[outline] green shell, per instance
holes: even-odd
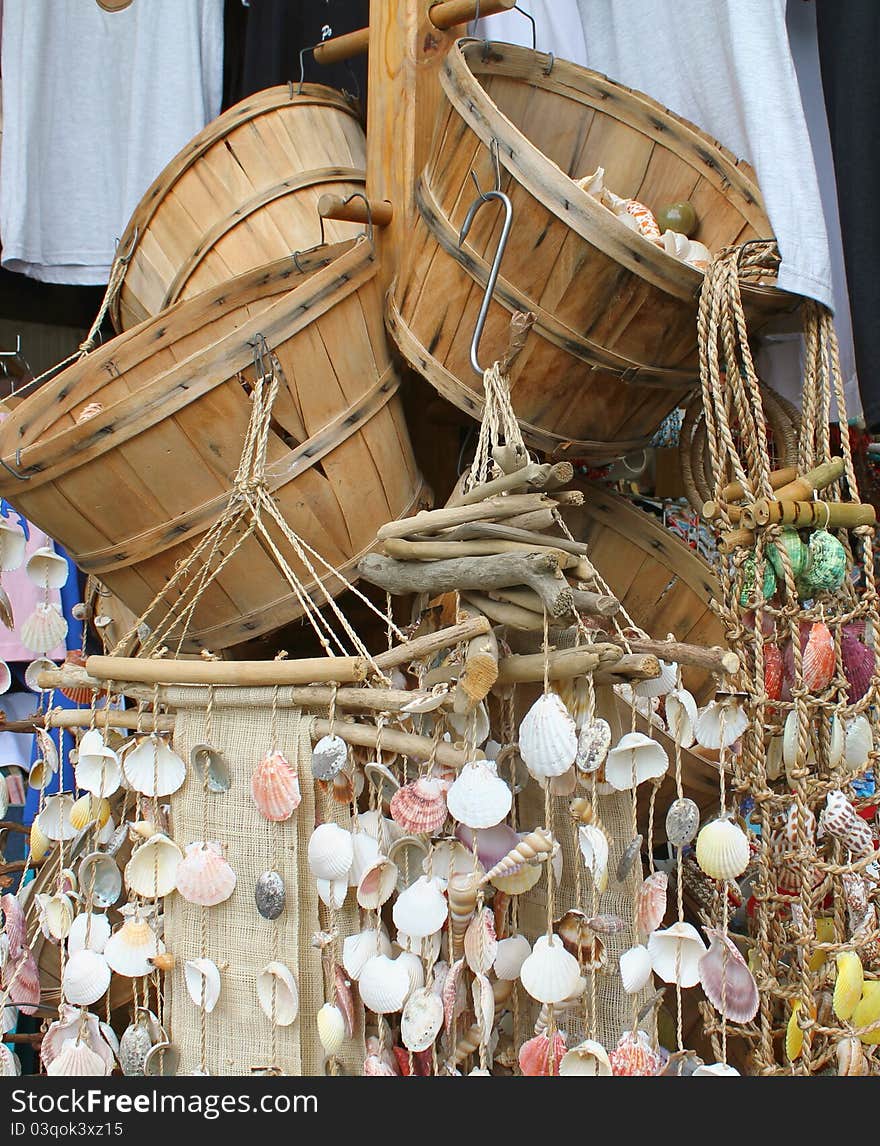
[[[754,554],[749,554],[743,564],[743,584],[739,601],[741,607],[748,608],[756,588],[756,560]],[[771,598],[775,592],[777,583],[773,567],[767,562],[764,567],[762,591],[765,599]]]
[[[809,542],[810,563],[806,578],[807,583],[814,591],[835,590],[841,586],[846,576],[847,556],[845,548],[836,537],[824,530],[813,532]]]
[[[767,556],[779,580],[784,581],[783,559],[779,551],[781,546],[787,553],[795,579],[802,576],[807,568],[810,558],[810,551],[803,541],[798,531],[792,528],[784,528],[776,541],[768,546]]]

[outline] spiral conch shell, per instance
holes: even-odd
[[[251,781],[251,791],[253,800],[261,815],[270,822],[283,822],[289,819],[298,807],[302,798],[298,776],[284,754],[278,751],[272,751],[263,757],[254,770]]]
[[[447,890],[449,915],[453,954],[456,958],[462,953],[464,937],[476,908],[478,882],[473,873],[453,872],[449,878]]]
[[[578,748],[578,740],[574,721],[557,693],[548,692],[540,697],[531,707],[521,723],[519,731],[519,741],[521,757],[531,775],[539,781],[566,773],[574,762]]]
[[[515,847],[484,876],[482,882],[487,883],[499,877],[511,875],[523,864],[540,862],[552,855],[555,846],[555,842],[550,832],[543,828],[538,828],[523,837]]]

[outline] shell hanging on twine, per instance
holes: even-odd
[[[213,1011],[219,999],[221,988],[221,978],[219,969],[213,961],[207,958],[198,958],[184,962],[184,980],[187,991],[194,1004],[208,1013]]]
[[[842,1021],[850,1020],[861,999],[864,988],[864,969],[858,953],[854,951],[842,951],[836,955],[836,976],[832,1004],[834,1014]]]
[[[855,704],[866,694],[874,679],[875,669],[875,655],[873,650],[860,640],[854,626],[844,626],[841,632],[841,657],[844,675],[848,683],[847,698],[850,704]]]
[[[570,997],[575,991],[580,978],[579,962],[567,950],[559,937],[543,935],[536,939],[532,952],[521,965],[520,980],[524,988],[531,997],[542,1003],[557,1004]]]
[[[103,996],[110,984],[111,970],[102,954],[84,949],[71,956],[65,965],[62,980],[62,993],[67,1002],[79,1006],[90,1006]]]
[[[557,693],[549,692],[539,697],[527,712],[519,727],[519,744],[521,756],[530,774],[540,782],[567,772],[575,760],[578,749],[578,740],[574,721]]]
[[[633,685],[633,694],[638,697],[651,698],[665,696],[675,689],[678,673],[677,666],[673,663],[659,660],[660,672],[658,676],[638,682]]]
[[[659,927],[666,912],[667,900],[668,874],[663,871],[657,871],[645,878],[638,891],[635,908],[635,917],[636,927],[639,934],[648,935]]]
[[[698,717],[698,707],[695,699],[689,691],[682,688],[669,692],[664,701],[666,720],[669,735],[684,748],[690,748],[695,740],[695,728]]]
[[[5,518],[0,518],[0,572],[12,572],[19,568],[25,560],[27,541],[21,528],[14,525]]]
[[[236,874],[223,856],[220,843],[216,841],[196,841],[186,846],[184,858],[177,867],[176,886],[179,894],[188,902],[203,906],[214,906],[227,900],[232,894],[236,885]]]
[[[94,824],[99,832],[109,822],[111,810],[109,801],[105,798],[87,794],[75,801],[70,813],[71,824],[79,831]]]
[[[39,967],[32,951],[24,946],[14,963],[7,963],[3,970],[2,985],[7,993],[11,984],[15,1007],[23,1014],[31,1016],[36,1014],[40,1003],[42,990]]]
[[[498,940],[495,961],[493,967],[496,977],[500,980],[512,981],[518,979],[522,965],[531,952],[531,946],[525,936],[517,934]]]
[[[696,741],[703,747],[713,750],[718,750],[729,747],[735,743],[748,727],[748,717],[736,699],[731,697],[718,701],[711,701],[700,713],[695,726]]]
[[[641,1030],[634,1032],[630,1030],[625,1032],[609,1055],[613,1076],[653,1076],[659,1073],[662,1063],[661,1056],[653,1047],[647,1033]]]
[[[488,828],[499,824],[508,814],[512,805],[513,794],[510,788],[498,775],[495,763],[486,759],[466,763],[446,794],[446,804],[450,815],[460,823],[474,829]]]
[[[380,954],[390,956],[392,950],[390,941],[384,930],[378,931],[373,927],[346,937],[343,941],[342,960],[344,970],[354,981],[358,981],[365,965],[373,957]]]
[[[619,958],[619,966],[621,981],[624,990],[628,995],[637,994],[645,988],[651,979],[652,969],[652,962],[650,954],[647,948],[641,945],[635,945],[622,953]]]
[[[464,935],[463,947],[466,963],[474,974],[487,974],[494,964],[497,952],[497,943],[493,912],[488,908],[484,908],[475,914],[469,923]]]
[[[709,949],[699,962],[699,979],[707,998],[712,1005],[724,1018],[737,1023],[747,1023],[754,1019],[759,1007],[759,994],[757,985],[751,971],[734,943],[720,929],[706,928],[706,934],[710,941]]]
[[[559,1066],[559,1073],[561,1077],[600,1076],[604,1077],[613,1075],[609,1057],[602,1044],[594,1040],[587,1039],[575,1046],[564,1055]]]
[[[125,977],[134,978],[149,975],[155,969],[151,960],[165,952],[165,946],[145,919],[129,918],[123,924],[121,928],[112,935],[105,945],[103,955],[112,971]]]
[[[843,791],[837,789],[828,793],[825,806],[820,817],[820,834],[826,833],[836,838],[851,852],[857,856],[867,856],[875,851],[870,827],[857,813]]]
[[[833,591],[841,587],[846,577],[847,553],[841,542],[826,530],[816,530],[811,536],[809,542],[809,567],[806,573],[805,580],[810,589],[816,591]]]
[[[390,805],[390,816],[408,833],[416,835],[422,833],[433,835],[442,829],[447,817],[446,792],[449,786],[445,781],[431,776],[425,776],[398,789],[392,798]]]
[[[64,641],[68,631],[68,625],[59,608],[55,603],[38,602],[32,614],[24,620],[20,627],[19,634],[22,644],[28,649],[38,654],[43,655],[54,649]]]
[[[125,777],[131,787],[137,792],[151,797],[172,795],[181,787],[186,776],[186,764],[159,734],[154,733],[140,739],[124,754],[122,764]]]
[[[446,920],[448,909],[446,900],[437,880],[422,876],[398,896],[393,906],[392,915],[395,926],[406,934],[415,938],[424,938],[440,930]]]
[[[596,922],[596,917],[590,918],[581,909],[571,908],[553,923],[553,930],[559,937],[568,951],[576,958],[581,970],[599,971],[605,967],[607,960],[607,951],[604,941],[592,925]]]
[[[111,926],[105,914],[82,912],[74,917],[67,939],[68,956],[86,948],[101,953],[111,933]]]
[[[668,769],[669,763],[668,757],[662,746],[648,736],[638,732],[632,732],[624,735],[615,747],[610,750],[605,765],[605,780],[617,791],[629,790],[649,780],[656,779],[663,776]]]
[[[411,982],[406,964],[397,959],[392,959],[385,955],[380,954],[369,959],[363,967],[358,982],[361,999],[365,1007],[377,1014],[390,1014],[401,1010],[411,990]]]
[[[341,1050],[346,1038],[346,1026],[344,1017],[340,1009],[330,1002],[326,1002],[319,1008],[315,1020],[319,1040],[323,1049],[328,1056],[335,1056]]]
[[[284,911],[286,900],[286,891],[284,882],[280,873],[271,870],[261,874],[255,884],[255,904],[260,915],[265,919],[272,920],[279,918]]]
[[[110,855],[103,852],[91,852],[83,858],[79,867],[79,884],[83,894],[91,898],[93,907],[106,908],[115,905],[122,892],[123,878],[115,859]]]
[[[482,880],[483,884],[514,874],[525,864],[534,864],[539,863],[551,856],[555,845],[552,835],[545,828],[538,828],[521,838],[516,846],[485,874]]]
[[[266,754],[255,767],[251,780],[251,793],[253,801],[261,815],[270,822],[278,823],[287,821],[299,807],[302,797],[298,776],[284,754],[278,751],[273,751]]]
[[[366,910],[378,910],[391,896],[397,887],[399,872],[397,865],[387,857],[378,855],[374,862],[364,871],[358,883],[356,897],[359,906]]]
[[[707,949],[697,930],[687,922],[676,922],[665,930],[654,931],[648,938],[647,948],[650,955],[653,970],[664,983],[677,983],[683,988],[694,987],[700,981],[699,964]]]
[[[348,746],[340,737],[333,735],[321,737],[314,746],[312,752],[312,773],[315,780],[330,781],[344,768],[348,758]]]
[[[110,1074],[115,1066],[116,1058],[113,1050],[103,1036],[101,1025],[95,1015],[87,1012],[83,1020],[83,1012],[75,1007],[62,1003],[59,1010],[59,1018],[51,1023],[44,1036],[40,1048],[40,1056],[44,1066],[49,1067],[62,1051],[65,1042],[81,1034],[81,1038],[103,1061],[105,1068],[104,1074]]]
[[[155,833],[135,850],[125,868],[125,883],[130,891],[147,899],[161,898],[171,893],[176,886],[178,868],[183,859],[183,854],[173,840],[163,833]]]
[[[750,857],[749,841],[744,831],[728,817],[721,817],[704,826],[698,834],[696,844],[696,860],[703,872],[711,879],[728,880],[736,879],[746,871]]]
[[[608,838],[604,830],[596,824],[582,825],[578,830],[578,842],[585,866],[592,876],[596,890],[601,894],[606,890],[608,882],[608,867],[610,850]]]
[[[757,565],[755,555],[750,552],[743,563],[741,572],[742,578],[742,586],[739,599],[739,603],[742,608],[750,608],[757,593]],[[777,589],[777,580],[772,566],[769,561],[764,564],[761,592],[765,600],[772,598]]]
[[[81,1041],[75,1036],[64,1041],[61,1051],[46,1068],[47,1075],[58,1077],[69,1077],[108,1076],[110,1072],[104,1059],[92,1049],[85,1041]]]
[[[578,738],[575,765],[578,771],[585,774],[591,774],[599,770],[606,760],[613,738],[610,724],[604,718],[594,718],[583,723]]]
[[[518,1059],[522,1074],[529,1077],[558,1076],[562,1060],[566,1052],[565,1038],[557,1031],[553,1035],[552,1043],[547,1034],[537,1035],[523,1043],[519,1050]]]
[[[691,842],[696,836],[699,828],[700,812],[698,805],[692,800],[686,797],[674,800],[667,812],[665,823],[667,839],[670,844],[676,847],[682,847]]]
[[[190,751],[190,763],[194,772],[209,792],[216,794],[222,794],[228,791],[231,785],[231,776],[228,763],[222,753],[211,745],[203,743],[194,744]]]
[[[352,834],[336,823],[324,823],[314,829],[308,843],[308,864],[311,872],[317,879],[338,880],[348,876],[354,857]]]
[[[295,1022],[299,1013],[299,989],[294,974],[286,965],[278,961],[272,961],[260,970],[256,978],[256,988],[259,1004],[264,1014],[277,1026],[288,1026]]]
[[[415,1053],[426,1050],[433,1044],[443,1025],[444,1013],[442,999],[431,989],[421,988],[412,992],[405,1004],[401,1018],[401,1040],[406,1048]]]
[[[55,552],[53,546],[43,546],[33,551],[26,563],[25,571],[30,581],[41,589],[61,589],[67,582],[69,575],[69,568],[67,560]]]
[[[782,693],[784,670],[784,660],[782,652],[776,644],[765,643],[763,647],[764,677],[764,689],[768,700],[780,700]]]
[[[55,842],[74,840],[77,834],[77,829],[71,824],[70,815],[75,802],[72,796],[65,794],[46,796],[43,806],[36,819],[39,824],[40,829],[47,838]]]
[[[833,635],[827,625],[822,621],[815,621],[812,626],[803,652],[802,667],[804,687],[814,693],[823,692],[828,686],[834,677],[836,662],[836,655]]]
[[[802,577],[806,570],[810,560],[810,551],[803,541],[797,529],[791,528],[783,528],[773,542],[767,546],[766,556],[772,566],[778,582],[783,584],[785,577],[785,564],[783,553],[787,556],[792,575],[796,579]]]
[[[845,736],[844,760],[847,769],[851,772],[857,772],[867,763],[870,753],[873,749],[873,731],[871,723],[864,714],[856,717],[847,723]]]

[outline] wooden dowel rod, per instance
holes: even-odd
[[[367,52],[369,47],[369,28],[368,27],[329,39],[314,48],[313,54],[315,61],[324,66],[349,59]]]
[[[839,528],[850,528],[873,525],[876,520],[876,512],[872,504],[794,500],[769,501],[762,498],[743,511],[743,525],[748,528],[773,524],[788,524],[801,527],[805,526]]]
[[[721,553],[732,553],[735,549],[743,547],[747,548],[751,548],[755,545],[756,539],[754,532],[748,529],[741,528],[722,533],[719,538],[718,547]]]
[[[369,207],[360,197],[347,200],[341,196],[326,192],[318,199],[318,213],[322,218],[385,227],[391,223],[393,215],[393,206],[388,200],[369,200]]]
[[[478,485],[466,493],[457,486],[447,503],[446,508],[462,505],[473,505],[491,496],[525,487],[542,488],[550,477],[553,468],[549,463],[543,464],[533,462],[510,474],[503,474],[499,477]]]
[[[409,641],[375,657],[375,663],[383,670],[400,666],[415,661],[426,659],[463,641],[469,641],[488,632],[492,626],[486,617],[474,616],[457,624]]]
[[[701,513],[704,519],[711,521],[721,517],[723,510],[723,502],[714,501],[707,501],[703,504]],[[742,511],[741,507],[733,505],[727,505],[726,510],[730,521],[735,524],[739,522]]]
[[[775,490],[794,480],[797,476],[797,469],[794,465],[770,473],[769,477],[771,488]],[[746,496],[746,492],[738,481],[734,481],[725,486],[720,492],[719,496],[721,501],[730,502],[740,500]]]
[[[456,26],[467,23],[476,18],[478,10],[481,17],[488,16],[512,9],[517,0],[480,0],[479,4],[474,0],[441,0],[429,7],[428,17],[438,30],[447,30]]]
[[[436,762],[449,767],[460,768],[470,759],[483,757],[481,750],[473,750],[470,755],[454,745],[443,741],[435,742],[434,738],[407,733],[385,727],[381,733],[381,745],[384,749],[416,759],[429,759],[436,748]],[[373,725],[357,724],[337,720],[333,726],[332,731],[347,743],[367,747],[375,747],[379,739],[379,729]],[[311,739],[316,740],[331,733],[331,725],[328,720],[314,717],[309,724]]]
[[[543,547],[549,545],[580,556],[585,556],[589,549],[585,543],[513,527],[489,521],[476,523],[467,523],[459,525],[443,534],[438,540],[473,540],[487,537],[502,540],[520,541]]]
[[[377,539],[382,540],[389,538],[407,538],[426,533],[435,533],[442,529],[451,528],[464,524],[491,521],[496,518],[510,517],[536,509],[556,505],[541,493],[498,495],[472,505],[464,505],[434,510],[424,510],[408,518],[387,523],[377,531]],[[518,537],[513,540],[532,540],[532,537]]]
[[[570,679],[592,672],[600,666],[600,658],[596,653],[585,652],[580,649],[551,650],[546,656],[549,667],[549,679],[554,680]],[[543,682],[545,669],[545,653],[514,655],[499,659],[499,667],[498,684]]]
[[[93,655],[87,658],[85,667],[88,675],[103,681],[131,681],[136,683],[237,685],[241,687],[304,684],[320,682],[352,683],[367,678],[368,662],[362,657],[324,657],[270,661],[207,661],[191,660],[181,661],[147,658],[125,658]]]
[[[734,674],[739,671],[740,664],[738,655],[731,650],[718,647],[703,647],[681,642],[635,638],[631,639],[627,638],[627,643],[634,653],[647,653],[666,661],[697,668],[720,674]],[[619,638],[609,637],[610,642],[617,644],[621,642]]]
[[[556,558],[560,569],[575,569],[579,560],[577,556],[552,547],[553,537],[548,537],[545,547],[523,542],[514,542],[489,539],[469,541],[411,541],[404,539],[388,539],[382,543],[383,550],[387,556],[400,560],[443,560],[463,557],[492,556],[509,553],[550,553]]]
[[[152,713],[142,714],[139,720],[137,710],[133,708],[126,710],[111,710],[108,714],[100,709],[97,719],[97,727],[101,729],[107,727],[134,730],[139,728],[142,732],[174,732],[174,715],[160,714],[157,719]],[[67,709],[53,712],[49,728],[57,727],[66,729],[87,728],[91,726],[91,709]]]
[[[776,500],[784,500],[799,501],[810,499],[814,492],[824,489],[843,476],[844,470],[844,458],[836,457],[779,488],[774,487]]]

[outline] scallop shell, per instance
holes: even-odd
[[[497,943],[493,913],[490,909],[484,908],[474,915],[465,931],[463,945],[465,960],[470,969],[476,974],[487,974],[493,965],[497,954]]]
[[[346,877],[336,880],[330,880],[316,879],[316,887],[319,899],[328,907],[334,910],[340,910],[343,906],[348,895],[349,883]]]
[[[348,758],[348,747],[345,741],[335,735],[321,737],[315,744],[312,751],[312,774],[315,779],[326,781],[332,780],[337,774],[343,770]]]
[[[166,796],[174,793],[181,787],[186,776],[186,765],[161,736],[155,733],[138,740],[123,756],[123,772],[128,783],[134,791],[149,796]]]
[[[649,698],[664,696],[673,691],[676,685],[678,672],[677,667],[674,663],[659,660],[660,672],[657,677],[637,682],[633,686],[633,694],[638,697]]]
[[[147,899],[158,898],[170,894],[177,885],[177,874],[184,857],[176,843],[163,833],[156,832],[135,850],[125,868],[125,883],[130,891]]]
[[[562,1002],[573,994],[580,978],[580,971],[577,960],[567,951],[559,936],[542,935],[536,939],[532,953],[523,963],[520,974],[520,980],[524,988],[530,996],[540,1002],[554,1004]]]
[[[408,935],[419,938],[431,935],[442,927],[447,917],[447,903],[438,881],[422,875],[413,884],[399,895],[393,906],[392,915],[395,926]]]
[[[397,886],[399,872],[396,864],[388,858],[380,855],[364,872],[357,886],[357,901],[360,907],[366,910],[377,910],[391,897]]]
[[[75,771],[77,787],[97,797],[105,798],[114,794],[120,787],[122,780],[122,770],[115,752],[106,749],[99,753],[85,755],[81,750],[78,755]]]
[[[803,654],[802,666],[804,687],[815,693],[824,691],[833,680],[836,664],[836,655],[833,636],[827,625],[821,621],[815,621],[812,626]]]
[[[871,830],[866,821],[859,816],[843,792],[838,789],[828,793],[820,821],[822,833],[826,833],[838,839],[849,851],[858,856],[868,856],[875,850]]]
[[[255,903],[259,914],[265,919],[272,920],[279,918],[284,911],[286,900],[286,890],[282,876],[276,871],[268,871],[261,874],[255,885]]]
[[[352,832],[352,862],[348,872],[348,881],[350,886],[357,887],[366,871],[379,859],[382,854],[378,840],[362,831]]]
[[[652,969],[652,960],[647,948],[641,945],[636,945],[623,952],[619,959],[619,966],[621,981],[624,991],[628,994],[637,994],[645,988],[651,979]]]
[[[577,770],[585,774],[591,774],[601,768],[607,757],[612,741],[612,732],[609,723],[602,718],[594,718],[585,722],[582,726],[578,737],[575,764]]]
[[[342,1011],[333,1003],[325,1002],[316,1014],[316,1026],[319,1040],[326,1054],[333,1057],[341,1050],[346,1038],[346,1024]]]
[[[559,1032],[555,1032],[551,1041],[547,1034],[540,1034],[523,1043],[519,1050],[518,1059],[523,1076],[559,1076],[561,1063],[566,1051],[565,1039]]]
[[[446,792],[448,786],[445,781],[432,777],[426,776],[402,787],[396,791],[390,802],[390,812],[393,819],[408,833],[416,835],[422,832],[432,836],[442,829],[447,817]]]
[[[737,1023],[748,1023],[757,1015],[759,1004],[759,991],[753,975],[735,944],[721,930],[706,928],[706,934],[710,941],[709,949],[699,962],[699,978],[707,999],[724,1018]]]
[[[512,791],[505,782],[498,777],[495,762],[479,760],[466,763],[446,794],[446,802],[449,813],[458,821],[473,829],[489,828],[501,822],[508,814],[512,805]]]
[[[414,1053],[425,1051],[433,1044],[443,1025],[444,1013],[442,1000],[430,989],[422,988],[413,991],[407,1000],[401,1016],[401,1039],[405,1047]]]
[[[220,972],[216,964],[211,960],[206,958],[199,958],[192,960],[187,960],[184,964],[184,982],[188,993],[193,1002],[207,1013],[213,1011],[219,999],[221,984]]]
[[[165,945],[157,936],[147,920],[135,917],[127,919],[119,930],[114,933],[106,943],[103,954],[111,970],[125,977],[134,978],[148,975],[155,969],[150,960],[165,952]]]
[[[729,880],[736,879],[744,873],[748,865],[750,857],[749,841],[742,829],[728,818],[719,818],[704,826],[697,837],[696,846],[696,860],[702,870],[710,879]]]
[[[667,812],[665,824],[667,839],[670,844],[676,847],[681,847],[691,842],[697,834],[699,828],[700,812],[698,805],[691,799],[683,797],[672,802]]]
[[[587,1039],[578,1044],[566,1053],[561,1060],[559,1066],[559,1073],[561,1077],[588,1076],[612,1076],[612,1070],[609,1057],[602,1044],[594,1040]]]
[[[844,675],[848,683],[847,698],[850,704],[855,704],[865,695],[874,680],[875,668],[875,658],[874,651],[861,641],[851,627],[845,626],[841,632],[841,657]]]
[[[866,716],[860,715],[848,722],[846,727],[844,757],[846,768],[851,772],[857,772],[867,763],[869,755],[873,748],[873,732],[871,724]]]
[[[11,994],[15,1004],[21,1013],[29,1016],[35,1014],[41,999],[41,990],[40,973],[35,956],[28,947],[23,947],[14,962],[8,962],[3,971],[2,984],[7,997]]]
[[[633,732],[624,735],[615,747],[610,750],[605,765],[605,780],[615,789],[619,791],[629,790],[649,780],[658,778],[664,775],[668,769],[669,761],[666,752],[656,741],[639,732]]]
[[[638,933],[646,936],[658,928],[662,922],[666,911],[667,901],[668,875],[665,871],[657,871],[644,879],[637,896],[635,910],[635,920]]]
[[[493,967],[497,979],[511,981],[518,979],[522,965],[531,952],[531,946],[525,936],[517,934],[498,941],[495,959]]]
[[[67,582],[69,575],[69,568],[67,560],[63,557],[57,554],[51,546],[43,546],[33,551],[26,562],[25,571],[29,579],[41,589],[61,589]]]
[[[586,868],[591,873],[596,890],[601,894],[606,890],[608,881],[609,843],[607,836],[602,828],[594,824],[581,826],[578,830],[578,838],[579,846]]]
[[[96,1016],[88,1012],[84,1013],[79,1009],[62,1002],[58,1017],[49,1027],[44,1036],[40,1049],[40,1056],[44,1066],[48,1067],[61,1054],[65,1041],[77,1037],[82,1029],[82,1041],[95,1053],[100,1057],[105,1067],[104,1073],[109,1074],[115,1066],[116,1057],[113,1047],[106,1041],[112,1031],[105,1030],[105,1024],[100,1024]]]
[[[850,1020],[862,997],[864,986],[864,972],[861,960],[855,951],[846,951],[837,953],[836,960],[837,970],[832,1004],[834,1013],[842,1022]]]
[[[526,714],[519,727],[519,746],[521,756],[530,774],[539,781],[566,773],[575,760],[578,750],[578,738],[574,722],[559,694],[550,692],[539,697]]]
[[[110,1073],[103,1058],[92,1050],[85,1041],[80,1041],[76,1038],[70,1038],[64,1041],[61,1051],[48,1066],[46,1071],[47,1075],[56,1077],[105,1076]]]
[[[678,983],[683,989],[695,986],[700,980],[699,964],[707,949],[697,930],[690,924],[683,922],[676,922],[667,929],[654,931],[648,938],[647,945],[653,971],[666,983]]]
[[[347,876],[354,859],[353,841],[351,833],[335,823],[324,823],[315,828],[308,842],[308,864],[313,875],[318,879],[337,880]]]
[[[738,701],[729,698],[721,701],[712,701],[700,712],[695,728],[696,740],[702,747],[717,750],[731,746],[745,731],[748,726],[748,718]]]
[[[665,698],[665,712],[668,731],[673,740],[679,742],[683,748],[689,748],[693,745],[695,738],[695,728],[698,717],[698,707],[695,699],[690,692],[682,688],[668,693]]]
[[[68,936],[74,917],[73,901],[69,895],[63,894],[50,895],[46,894],[38,894],[34,897],[38,907],[40,926],[46,938],[52,940],[63,940]]]
[[[810,588],[816,591],[832,591],[841,587],[846,576],[847,560],[846,550],[840,541],[825,530],[817,530],[811,536],[809,542],[809,567],[806,573],[806,581]]]
[[[67,939],[67,947],[68,955],[72,955],[80,950],[87,949],[102,953],[111,933],[111,926],[105,914],[82,912],[74,917]]]
[[[395,961],[403,965],[406,970],[409,981],[409,990],[407,998],[412,991],[423,988],[425,984],[425,977],[421,957],[413,951],[403,950],[396,957]]]
[[[258,973],[256,979],[256,988],[259,1004],[264,1014],[277,1026],[288,1026],[295,1022],[299,1013],[299,992],[295,976],[284,963],[273,961],[263,967]]]
[[[68,625],[59,607],[53,603],[38,602],[33,613],[21,624],[19,634],[21,643],[28,649],[42,656],[62,643],[67,635]]]
[[[781,699],[784,673],[784,660],[782,652],[776,645],[765,643],[763,649],[764,675],[764,690],[769,701]]]
[[[369,959],[363,967],[358,982],[360,996],[365,1007],[377,1014],[385,1014],[394,1013],[401,1010],[411,990],[410,978],[406,964],[397,959],[392,959],[381,953]]]
[[[89,794],[76,799],[70,811],[70,820],[73,826],[79,831],[91,825],[96,825],[99,830],[105,826],[110,818],[110,804],[107,799]]]
[[[343,940],[342,959],[344,971],[355,981],[359,981],[363,968],[370,959],[378,955],[390,956],[392,950],[390,941],[384,930],[377,933],[376,928],[370,928],[349,936]]]
[[[27,925],[25,916],[18,898],[14,894],[7,892],[0,899],[0,904],[4,917],[4,930],[9,946],[9,954],[12,959],[17,959],[26,947]]]
[[[110,984],[111,970],[102,953],[84,949],[70,956],[64,968],[62,983],[62,994],[69,1003],[80,1006],[90,1006],[103,996]]]
[[[236,874],[222,855],[221,845],[215,841],[197,841],[187,845],[183,859],[178,865],[176,873],[176,886],[179,893],[187,902],[204,906],[213,906],[223,902],[231,896],[236,885]]]
[[[0,572],[12,572],[21,566],[25,558],[27,541],[22,530],[8,521],[4,517],[0,521]]]
[[[47,838],[53,841],[70,841],[77,835],[77,830],[70,821],[70,814],[75,802],[72,796],[65,794],[46,796],[43,807],[37,818],[40,829]]]
[[[609,1058],[614,1076],[653,1076],[659,1073],[662,1063],[661,1055],[654,1049],[648,1036],[644,1031],[640,1030],[636,1032],[628,1031],[623,1034],[614,1050],[610,1053]]]
[[[264,756],[255,768],[251,781],[251,794],[254,802],[261,815],[270,822],[283,822],[289,819],[298,807],[302,798],[299,780],[296,773],[282,752],[273,751]]]

